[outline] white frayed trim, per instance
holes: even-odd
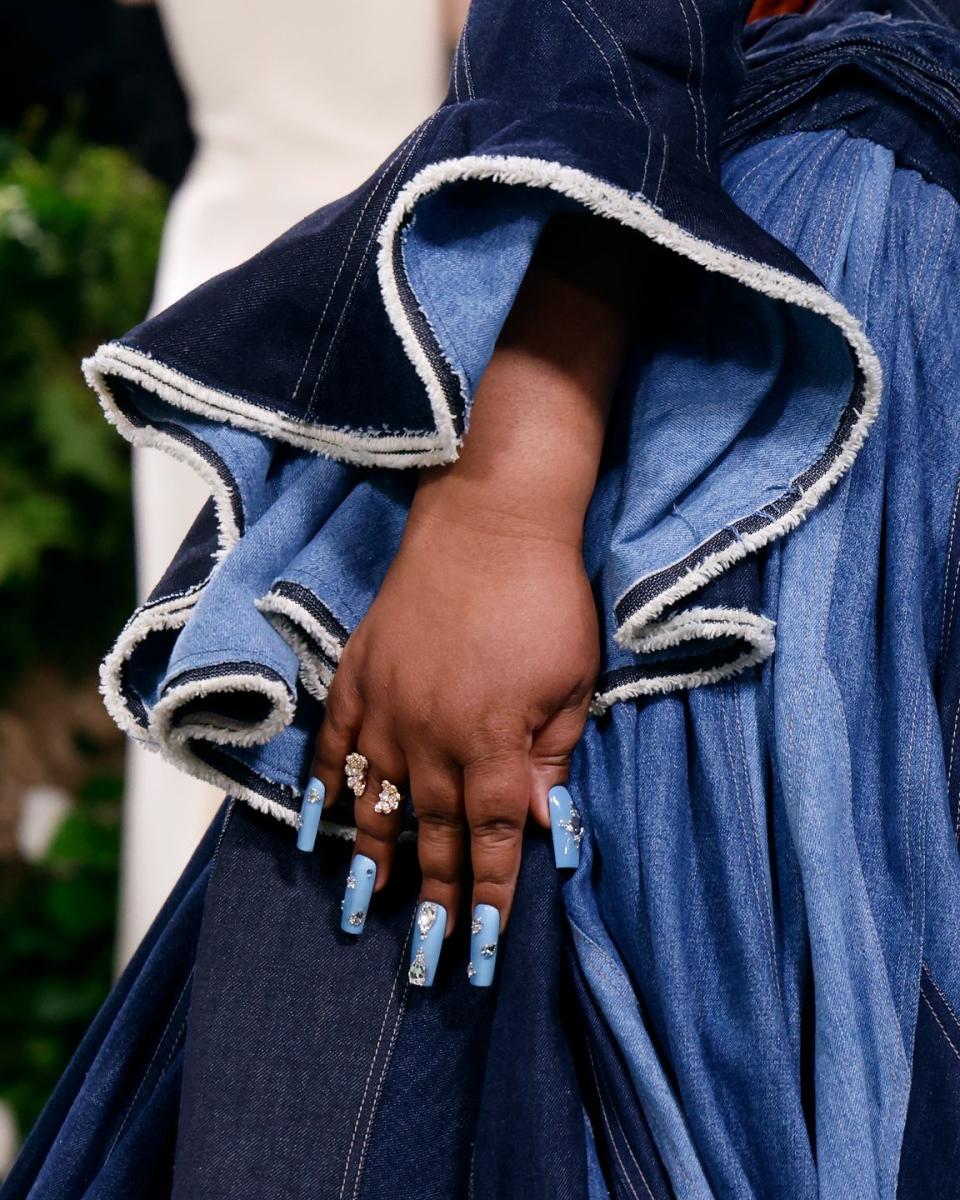
[[[771,655],[775,648],[775,621],[746,609],[736,609],[727,607],[711,608],[696,606],[678,613],[666,620],[648,628],[644,633],[628,643],[628,648],[639,654],[654,653],[691,641],[706,638],[738,637]]]
[[[257,608],[269,621],[296,653],[300,663],[300,677],[306,690],[321,702],[325,700],[334,673],[329,664],[314,654],[304,633],[323,648],[335,663],[339,662],[344,647],[331,633],[304,608],[288,597],[271,592],[254,603]]]
[[[427,390],[446,457],[456,455],[456,436],[443,387],[419,341],[400,297],[394,266],[395,241],[412,210],[423,197],[450,183],[471,179],[489,179],[502,184],[546,188],[573,199],[592,212],[635,229],[709,271],[725,275],[773,299],[785,301],[825,317],[838,328],[850,346],[863,376],[862,409],[828,471],[802,495],[790,513],[755,533],[739,538],[729,549],[711,556],[627,619],[614,635],[617,643],[627,649],[644,637],[644,628],[662,611],[701,587],[742,558],[796,527],[852,464],[879,410],[882,390],[882,370],[877,357],[858,320],[823,287],[801,281],[795,275],[739,255],[696,237],[672,222],[643,197],[612,186],[583,171],[546,160],[513,156],[469,156],[428,165],[400,191],[381,229],[378,272],[386,310],[408,356]],[[693,683],[671,686],[699,686]]]
[[[83,363],[85,376],[98,395],[108,417],[132,442],[138,439],[125,431],[124,424],[137,434],[143,433],[124,419],[105,381],[106,375],[116,375],[149,391],[173,406],[221,423],[227,423],[300,448],[359,465],[399,468],[429,465],[442,461],[435,436],[422,434],[382,435],[345,432],[334,427],[305,423],[206,385],[185,375],[147,354],[114,341],[103,345]]]
[[[178,439],[150,425],[138,426],[127,418],[118,404],[104,376],[106,360],[102,360],[99,351],[93,356],[82,361],[82,369],[87,382],[96,393],[107,420],[133,445],[160,449],[193,468],[208,487],[213,498],[219,534],[218,559],[222,559],[240,536],[233,510],[233,498],[229,489],[220,475],[209,461]]]
[[[209,742],[240,747],[250,747],[266,743],[292,723],[295,712],[295,698],[283,682],[258,675],[237,672],[208,678],[192,679],[169,688],[151,709],[149,729],[153,740],[173,751],[195,738]],[[239,692],[256,693],[269,702],[270,710],[263,720],[252,724],[231,723],[217,714],[203,714],[186,723],[174,724],[177,712],[184,704],[218,693],[234,694]]]
[[[646,632],[628,647],[637,653],[656,653],[693,640],[736,637],[748,644],[749,649],[730,663],[714,668],[659,677],[639,678],[594,696],[590,710],[592,715],[599,716],[616,702],[708,685],[734,676],[767,660],[775,650],[775,623],[770,619],[744,609],[694,607],[648,628]]]
[[[151,736],[134,718],[122,694],[121,679],[123,668],[141,642],[149,635],[162,630],[179,629],[185,625],[203,589],[199,588],[194,592],[135,611],[100,666],[100,691],[108,713],[122,731],[135,740],[146,745],[151,745]]]

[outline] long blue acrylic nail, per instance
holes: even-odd
[[[342,909],[341,928],[344,932],[359,936],[363,931],[376,879],[376,864],[371,858],[357,853],[352,859],[347,878]]]
[[[324,805],[325,791],[324,785],[318,779],[311,777],[304,792],[297,828],[297,849],[306,852],[312,852],[314,848]]]
[[[497,908],[486,904],[477,904],[474,909],[471,927],[470,960],[467,969],[469,982],[476,987],[490,987],[494,978],[500,926],[500,914]]]
[[[436,969],[443,944],[447,915],[446,910],[443,906],[431,901],[423,901],[418,906],[413,930],[408,977],[411,986],[428,987],[433,984]]]
[[[556,868],[576,868],[579,864],[582,829],[581,817],[567,788],[557,784],[548,791],[548,798],[555,862]]]

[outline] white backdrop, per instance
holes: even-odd
[[[244,260],[309,212],[355,188],[439,101],[446,79],[446,32],[457,18],[437,0],[228,0],[161,0],[160,11],[189,102],[198,148],[187,177],[172,202],[164,234],[152,311],[159,311],[209,277]],[[119,967],[127,961],[180,873],[223,797],[213,788],[180,774],[153,754],[132,745],[128,759],[118,954]],[[207,495],[191,471],[154,450],[135,453],[134,480],[139,595],[145,596],[159,578]]]

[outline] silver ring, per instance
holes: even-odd
[[[365,792],[369,762],[365,756],[357,752],[352,752],[345,758],[345,772],[348,789],[358,798]]]
[[[386,815],[394,813],[400,806],[401,793],[397,787],[389,781],[384,779],[381,786],[378,799],[374,806],[374,811],[379,814]]]

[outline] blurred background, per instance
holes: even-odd
[[[310,211],[354,188],[439,101],[466,0],[270,0],[178,0],[120,4],[113,0],[0,0],[0,655],[0,1144],[1,1178],[105,994],[178,875],[220,799],[211,789],[179,775],[151,754],[127,748],[100,704],[97,666],[136,603],[158,578],[204,498],[187,470],[148,450],[134,455],[107,424],[80,376],[79,359],[211,276],[246,258]]]

